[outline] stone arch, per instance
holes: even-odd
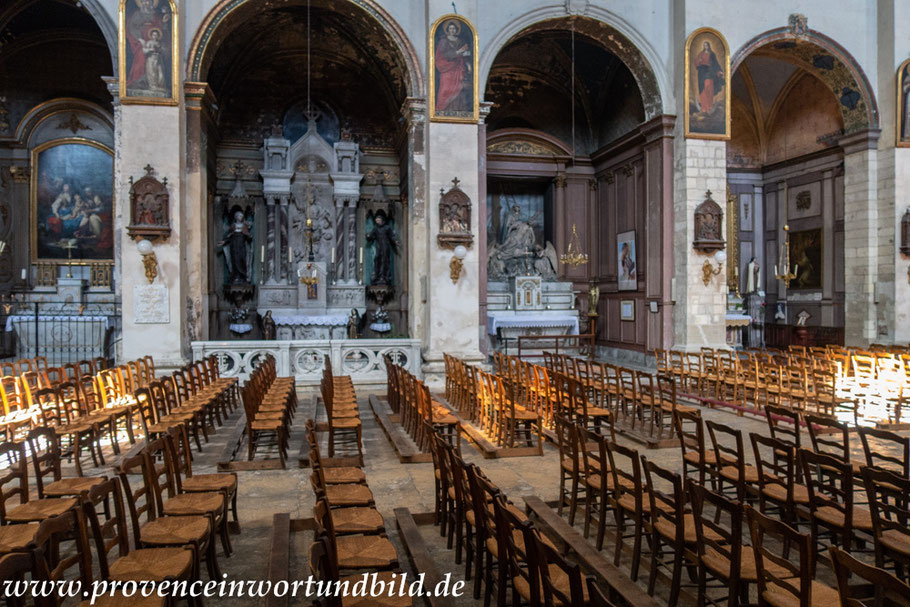
[[[878,109],[873,90],[864,72],[858,63],[846,49],[834,40],[814,30],[809,30],[803,34],[797,34],[787,27],[781,27],[761,34],[751,39],[731,56],[731,73],[735,72],[746,58],[759,49],[766,54],[795,64],[824,82],[839,101],[846,133],[879,128]],[[859,94],[858,99],[853,96],[854,92]]]
[[[676,113],[668,109],[672,101],[672,90],[668,76],[663,70],[653,67],[662,65],[658,54],[643,36],[630,24],[617,14],[603,8],[589,5],[582,16],[567,12],[566,5],[562,3],[535,9],[521,15],[502,28],[490,41],[482,52],[479,63],[479,89],[485,91],[491,69],[497,57],[506,45],[522,34],[549,28],[555,21],[570,18],[575,18],[592,25],[585,34],[602,45],[607,50],[618,57],[632,72],[641,93],[645,108],[645,119],[649,120],[663,113]]]
[[[210,45],[221,25],[231,21],[242,22],[242,12],[253,9],[253,5],[261,3],[261,0],[221,0],[207,15],[195,34],[187,57],[186,70],[187,81],[205,81],[209,67],[217,49],[217,44]],[[402,28],[379,4],[376,0],[346,0],[363,10],[375,20],[394,43],[407,73],[407,91],[409,96],[417,97],[426,95],[426,86],[416,50]],[[237,25],[231,25],[230,30],[234,29]]]

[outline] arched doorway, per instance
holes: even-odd
[[[669,139],[673,121],[660,116],[661,101],[655,75],[634,44],[607,24],[588,18],[559,18],[536,23],[515,35],[500,49],[490,67],[484,98],[493,104],[487,119],[486,199],[487,291],[485,295],[488,314],[497,312],[497,294],[522,266],[501,261],[503,247],[509,248],[505,227],[517,216],[534,228],[535,244],[551,262],[557,280],[585,293],[592,284],[600,289],[595,341],[599,347],[638,351],[639,356],[665,342],[661,293],[669,291],[669,277],[660,260],[671,251],[661,238],[668,218],[659,210],[670,204],[662,175],[671,169]],[[589,260],[585,265],[569,266],[559,263],[557,254],[567,250],[574,228]],[[633,249],[631,276],[621,276],[619,253],[622,242]],[[588,313],[587,297],[581,297],[578,309]],[[654,299],[657,312],[648,312]]]
[[[407,207],[408,189],[407,123],[401,117],[407,97],[424,88],[414,53],[395,24],[369,1],[333,2],[314,0],[309,5],[309,54],[308,49],[308,3],[302,0],[275,6],[256,0],[223,4],[212,11],[195,38],[188,62],[189,77],[207,82],[213,101],[203,158],[208,204],[209,338],[238,337],[235,327],[249,325],[243,337],[260,337],[255,316],[269,310],[282,317],[294,317],[304,310],[353,308],[370,319],[381,305],[396,333],[406,333],[408,301]],[[247,279],[253,289],[240,298],[219,243],[238,209],[251,229],[252,266]],[[399,240],[386,281],[394,288],[378,298],[363,298],[364,291],[375,296],[378,279],[371,248],[364,240],[381,215]],[[308,339],[344,336],[347,316],[325,332],[303,322],[278,328],[278,338]],[[324,280],[321,287],[298,293],[296,272],[300,264],[309,262],[309,238],[314,238],[314,259]],[[239,310],[246,310],[249,322],[235,322]],[[362,326],[363,334],[373,336],[369,321]],[[310,309],[308,298],[315,298],[323,304]],[[276,178],[286,186],[284,193],[275,188]],[[307,232],[307,217],[313,221],[314,232]]]
[[[757,322],[746,336],[746,344],[782,347],[792,344],[815,345],[844,342],[845,310],[849,300],[844,242],[851,205],[845,194],[845,141],[853,134],[876,128],[877,112],[865,78],[850,56],[832,41],[813,31],[798,37],[787,31],[774,31],[755,38],[733,57],[731,140],[727,147],[728,202],[727,212],[732,244],[728,280],[734,300],[743,295],[743,307]],[[790,272],[782,267],[783,250],[789,238]]]

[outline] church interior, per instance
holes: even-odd
[[[898,0],[859,0],[833,9],[828,1],[425,0],[8,0],[0,5],[0,600],[9,605],[319,605],[596,607],[910,605],[910,37],[910,5]]]

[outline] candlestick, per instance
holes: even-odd
[[[334,246],[331,250],[331,264],[334,265],[335,263],[335,251]]]
[[[288,258],[289,264],[293,264],[293,249],[289,245],[288,250]]]
[[[363,264],[363,247],[360,247],[359,252],[359,263],[362,264]]]
[[[260,262],[263,263],[264,263],[265,252],[265,248],[264,244],[261,248],[261,255]]]

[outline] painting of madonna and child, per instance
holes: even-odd
[[[121,53],[123,54],[121,79],[126,87],[121,89],[121,94],[128,102],[130,98],[142,98],[154,101],[174,101],[173,60],[173,47],[174,31],[173,6],[169,0],[121,0]]]
[[[709,28],[694,31],[689,37],[686,48],[686,136],[694,138],[719,139],[728,139],[730,122],[729,67],[729,56],[726,43],[720,34]]]
[[[37,180],[33,195],[33,232],[34,236],[33,255],[40,260],[69,260],[77,261],[113,260],[113,155],[105,149],[84,143],[62,143],[36,151]]]
[[[467,122],[476,121],[478,108],[477,83],[476,35],[469,23],[460,17],[451,15],[438,20],[431,33],[431,72],[434,78],[431,94],[431,118],[436,121]]]

